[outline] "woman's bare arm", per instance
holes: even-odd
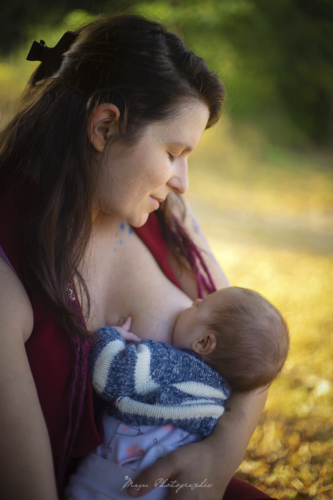
[[[171,484],[170,493],[168,500],[174,499],[183,500],[221,500],[228,485],[234,473],[242,461],[247,445],[257,424],[266,401],[267,390],[244,394],[235,394],[226,402],[231,412],[226,412],[220,419],[212,435],[197,443],[185,446],[171,453],[143,472],[134,482],[138,485],[150,485],[139,489],[132,488],[128,490],[129,494],[135,497],[144,495],[154,488],[161,478]],[[209,487],[199,486],[193,488],[180,485],[213,485]]]
[[[170,488],[170,494],[169,499],[185,500],[189,499],[221,500],[226,488],[234,473],[241,463],[249,441],[262,413],[267,397],[267,390],[260,390],[247,394],[234,394],[227,402],[227,407],[231,410],[224,413],[211,436],[199,442],[181,448],[163,458],[140,475],[136,480],[136,484],[148,484],[150,488],[142,488],[139,492],[133,489],[128,492],[133,496],[142,496],[153,488],[159,478],[171,478],[180,484],[201,484],[205,479],[207,484],[213,484],[212,488],[204,487],[199,487],[192,490],[188,488],[181,488],[176,495],[176,487]],[[215,259],[193,212],[187,203],[187,216],[185,220],[185,227],[197,245],[205,250],[206,262],[218,289],[227,286],[229,282]],[[197,290],[196,283],[191,276],[190,272],[180,270],[171,258],[171,263],[184,290],[192,298],[196,298]]]
[[[0,497],[4,499],[17,500],[56,500],[57,497],[50,444],[46,426],[25,349],[25,342],[30,336],[33,326],[33,315],[31,305],[25,290],[16,275],[0,257],[0,414]]]
[[[206,473],[208,479],[211,469],[216,475],[211,482],[221,485],[223,494],[230,480],[242,461],[249,441],[256,427],[266,402],[268,392],[267,388],[263,390],[259,390],[248,394],[235,394],[228,400],[226,404],[230,411],[225,412],[219,421],[212,435],[203,440],[203,444],[208,446],[207,463],[210,460],[210,465],[206,465]],[[216,490],[216,496],[210,498],[221,498],[221,490],[218,492],[219,485]],[[220,465],[218,467],[214,466],[214,462]],[[209,459],[210,453],[214,459]]]

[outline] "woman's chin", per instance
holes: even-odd
[[[147,213],[145,214],[140,215],[142,216],[130,218],[132,219],[127,222],[133,227],[138,228],[139,228],[145,225],[147,221],[150,214],[151,213]]]

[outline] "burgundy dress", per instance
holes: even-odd
[[[73,366],[73,355],[71,346],[66,336],[56,321],[31,292],[26,280],[24,270],[24,229],[32,209],[37,193],[37,186],[31,181],[26,181],[20,192],[8,193],[0,199],[0,244],[14,269],[26,289],[32,305],[34,317],[34,326],[32,334],[26,344],[26,350],[44,416],[48,430],[54,459],[56,464],[68,425],[68,403],[70,399],[70,383]],[[102,443],[104,438],[101,414],[94,414],[93,393],[90,378],[86,376],[86,387],[83,413],[71,454],[72,459],[82,457],[93,450]],[[153,212],[143,228],[135,229],[138,235],[151,252],[165,274],[176,286],[180,287],[167,258],[167,248],[156,216]],[[233,478],[228,487],[224,499],[229,500],[252,500],[269,497],[252,486]]]

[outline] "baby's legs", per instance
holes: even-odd
[[[81,463],[76,472],[71,478],[65,495],[66,500],[131,500],[126,491],[126,487],[135,482],[135,478],[145,469],[154,463],[160,458],[183,445],[200,440],[200,436],[192,434],[170,425],[160,426],[144,426],[128,425],[111,417],[107,417],[104,423],[105,436],[104,443],[97,448],[94,453],[90,453]],[[145,500],[163,500],[167,497],[168,489],[162,486],[145,495]]]
[[[142,471],[170,452],[184,445],[200,440],[200,436],[189,433],[171,425],[157,426],[146,426],[128,425],[109,416],[104,422],[105,437],[104,442],[96,451],[97,455],[122,467],[138,472]]]

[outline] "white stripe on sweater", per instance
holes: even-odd
[[[138,394],[144,394],[156,389],[160,388],[160,385],[154,382],[150,375],[150,370],[151,354],[150,350],[147,346],[143,344],[139,344],[137,347],[137,357],[135,369],[135,389]]]
[[[202,396],[221,399],[225,400],[227,397],[222,390],[223,389],[219,389],[197,382],[186,381],[186,382],[171,384],[175,387],[183,392],[194,396],[198,396],[202,397]]]
[[[97,393],[102,393],[105,389],[106,384],[108,379],[109,370],[113,362],[115,356],[121,351],[125,348],[124,342],[118,339],[109,343],[103,348],[98,357],[95,364],[93,372],[92,380],[92,384],[94,388]]]
[[[201,399],[197,399],[193,401],[194,400],[184,401],[179,404],[183,406],[197,405],[212,404],[216,404],[216,401],[213,399],[207,399],[203,398]]]
[[[116,407],[123,413],[139,415],[149,418],[150,417],[176,420],[200,418],[208,417],[211,418],[219,418],[224,412],[224,408],[217,405],[205,405],[192,407],[178,406],[163,406],[146,404],[141,402],[138,402],[128,397],[123,397],[115,400]]]

